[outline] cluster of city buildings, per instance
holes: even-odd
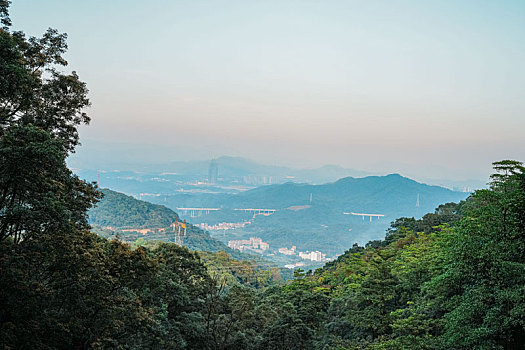
[[[285,248],[280,248],[279,247],[278,252],[285,255],[296,255],[296,246],[292,246],[292,248],[290,249],[283,247]]]
[[[257,186],[262,185],[272,184],[272,176],[249,175],[241,177],[244,184]],[[212,159],[209,164],[208,173],[207,184],[215,185],[223,179],[219,179],[219,165],[216,159]]]
[[[268,253],[269,249],[269,243],[263,242],[261,238],[257,237],[250,237],[250,240],[230,240],[228,243],[228,247],[244,252],[248,251],[257,253],[261,254]],[[310,251],[302,252],[297,250],[296,246],[293,246],[290,248],[283,247],[278,249],[278,253],[281,254],[291,256],[297,256],[305,260],[309,260],[315,262],[319,262],[328,261],[325,254],[319,251]],[[298,263],[299,265],[295,264],[296,267],[301,265],[303,263]]]
[[[315,262],[325,261],[326,259],[326,254],[324,254],[319,251],[312,251],[310,252],[299,252],[299,257],[306,260],[317,261]]]
[[[316,261],[314,262],[326,261],[326,255],[319,251],[315,251],[297,252],[296,246],[292,246],[291,249],[285,247],[277,249],[279,253],[285,255],[292,256],[297,255],[301,258],[307,260]]]
[[[126,232],[135,232],[140,233],[143,235],[145,235],[149,233],[162,233],[170,231],[176,231],[178,227],[181,225],[177,222],[173,222],[173,223],[168,226],[169,227],[157,228],[136,228],[122,229],[119,231]],[[103,228],[114,230],[116,229],[109,226],[107,226]],[[186,226],[186,221],[184,221],[184,229]]]
[[[255,252],[261,254],[269,250],[269,243],[263,242],[261,238],[257,237],[250,237],[250,240],[231,240],[227,243],[229,248],[238,250],[242,252],[248,251]]]
[[[250,175],[248,176],[243,176],[243,183],[246,184],[259,186],[257,185],[263,185],[272,184],[272,177],[268,176]]]
[[[242,228],[252,223],[250,221],[246,221],[244,222],[232,223],[224,222],[213,225],[208,225],[210,224],[204,223],[198,224],[197,226],[204,230],[209,230],[207,231],[214,230],[226,230]]]
[[[292,269],[299,267],[305,266],[306,265],[302,262],[295,262],[297,263],[289,264],[284,265],[285,268]]]

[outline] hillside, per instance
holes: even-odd
[[[442,187],[423,184],[397,174],[391,174],[384,176],[371,176],[359,178],[347,177],[334,182],[321,185],[314,185],[302,183],[287,183],[260,187],[244,192],[233,194],[176,194],[165,197],[151,198],[152,201],[167,200],[168,206],[175,204],[179,206],[197,207],[201,206],[233,208],[238,207],[250,207],[283,209],[291,206],[308,204],[319,205],[324,205],[344,211],[375,212],[385,212],[391,214],[417,215],[417,211],[424,213],[432,210],[441,203],[449,201],[457,201],[465,198],[468,194],[450,190]],[[415,206],[419,194],[419,209]],[[310,203],[310,194],[312,198],[312,203]]]
[[[139,200],[127,195],[107,189],[101,189],[104,196],[97,206],[89,211],[89,221],[95,232],[105,237],[115,237],[117,234],[122,241],[133,242],[138,239],[149,240],[160,240],[173,243],[175,237],[173,230],[167,230],[162,233],[160,229],[166,228],[175,221],[180,221],[178,215],[172,210],[163,206]],[[221,242],[211,237],[204,231],[188,223],[186,235],[183,244],[193,250],[217,252],[224,250],[236,257],[242,257],[227,247]],[[153,231],[144,234],[138,231],[142,229],[150,229]],[[136,228],[137,231],[129,231]]]
[[[317,249],[330,253],[342,253],[344,248],[356,242],[364,244],[370,240],[379,239],[392,221],[399,217],[421,217],[424,213],[431,212],[442,203],[457,202],[466,198],[468,193],[452,191],[443,187],[426,185],[396,174],[384,176],[372,176],[360,178],[346,177],[332,183],[317,185],[290,183],[260,187],[236,194],[179,194],[151,198],[151,200],[161,202],[172,208],[183,207],[216,207],[222,210],[191,219],[195,223],[237,222],[251,219],[252,224],[237,230],[231,230],[220,239],[226,240],[255,235],[262,237],[274,247],[282,247],[295,245],[300,249]],[[277,209],[276,213],[268,217],[258,216],[252,219],[250,215],[242,215],[233,208],[266,208]],[[345,212],[381,214],[385,216],[371,221],[367,217],[344,215]],[[299,210],[292,210],[287,208],[298,206]]]
[[[161,205],[152,204],[147,202],[138,200],[130,196],[107,189],[101,189],[104,197],[94,208],[89,211],[89,224],[105,227],[108,226],[119,229],[138,228],[160,228],[169,226],[172,222],[180,220],[177,214],[173,211]]]

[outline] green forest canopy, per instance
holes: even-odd
[[[120,229],[137,228],[165,228],[174,222],[180,220],[176,213],[162,205],[151,204],[117,192],[102,188],[101,192],[104,196],[103,200],[97,203],[97,205],[89,211],[89,223],[101,226],[109,226]]]
[[[121,241],[102,239],[88,230],[87,211],[101,197],[96,186],[80,180],[66,167],[65,159],[78,143],[77,126],[90,120],[83,110],[88,104],[86,88],[75,73],[63,74],[56,66],[65,67],[66,36],[50,29],[42,38],[26,38],[23,33],[9,31],[8,1],[0,1],[0,18],[4,27],[0,32],[0,347],[10,349],[87,349],[91,348],[164,349],[522,349],[525,342],[525,169],[520,162],[508,160],[495,162],[490,189],[477,191],[463,203],[445,205],[420,220],[402,218],[394,222],[384,241],[372,241],[364,247],[354,246],[336,261],[313,272],[296,270],[295,279],[288,284],[252,283],[250,278],[227,283],[217,278],[222,263],[229,269],[245,263],[234,263],[226,256],[213,257],[216,265],[208,270],[197,254],[175,244],[161,244],[150,249],[143,247],[133,249]]]
[[[495,162],[496,170],[490,189],[478,191],[460,204],[448,203],[420,219],[401,218],[393,222],[384,241],[370,241],[365,247],[355,245],[336,260],[315,271],[296,270],[294,281],[281,285],[276,270],[258,274],[248,262],[236,262],[222,252],[215,256],[203,253],[204,259],[182,247],[164,243],[155,246],[132,248],[118,241],[108,241],[86,231],[72,232],[51,232],[16,243],[12,240],[3,240],[1,247],[2,297],[0,338],[3,345],[15,348],[105,347],[207,349],[273,349],[280,348],[303,349],[520,349],[524,341],[525,275],[524,239],[525,231],[525,170],[518,162]],[[51,329],[57,336],[51,339],[47,335]]]

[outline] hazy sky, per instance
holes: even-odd
[[[454,178],[487,178],[492,161],[507,158],[525,160],[525,1],[332,1],[328,0],[152,1],[72,1],[14,0],[11,11],[14,28],[39,36],[50,26],[69,34],[68,69],[76,70],[90,89],[92,125],[80,130],[84,146],[78,149],[77,160],[95,161],[104,148],[109,153],[100,160],[167,161],[195,158],[209,158],[225,154],[246,157],[265,163],[309,167],[331,163],[366,170],[395,171],[411,175]]]

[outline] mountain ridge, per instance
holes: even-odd
[[[443,187],[424,184],[398,174],[390,174],[383,176],[371,176],[360,178],[346,177],[333,182],[320,185],[290,182],[282,184],[269,185],[233,194],[187,193],[149,198],[152,202],[163,203],[172,208],[189,207],[221,208],[221,210],[190,219],[196,223],[217,224],[223,222],[234,222],[251,221],[250,225],[226,232],[221,240],[242,239],[252,236],[261,237],[272,246],[284,247],[297,244],[298,249],[310,250],[315,249],[326,251],[340,251],[341,246],[350,246],[356,242],[364,244],[370,240],[381,239],[390,222],[400,217],[420,217],[428,212],[432,212],[441,204],[461,201],[467,197],[468,193],[453,191]],[[256,208],[277,209],[275,213],[269,216],[259,216],[252,218],[248,214],[243,217],[233,209]],[[385,215],[371,221],[360,216],[343,214],[352,212]],[[287,210],[287,208],[308,205],[308,207],[298,211]]]

